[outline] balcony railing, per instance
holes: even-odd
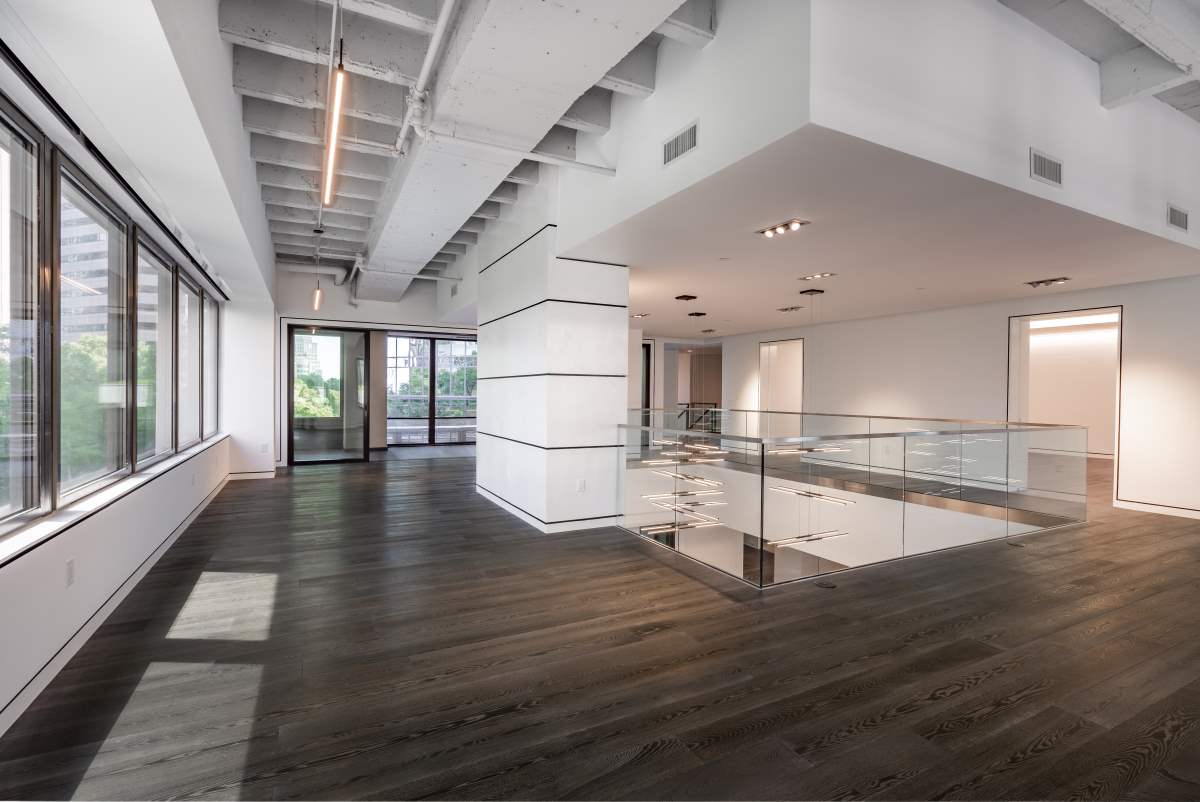
[[[1010,422],[705,409],[681,415],[681,410],[630,410],[622,464],[623,528],[759,587],[818,576],[855,567],[1086,521],[1086,427]]]

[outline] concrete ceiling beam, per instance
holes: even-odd
[[[1113,55],[1100,62],[1102,104],[1110,109],[1146,95],[1170,90],[1192,80],[1200,68],[1200,18],[1185,0],[1155,0],[1151,3],[1143,0],[1083,0],[1087,5],[1099,12],[1142,43],[1143,47]]]
[[[319,193],[321,189],[321,174],[317,172],[269,164],[257,164],[256,169],[257,178],[260,185],[307,192]],[[379,182],[342,176],[336,183],[334,189],[336,197],[366,200],[374,202],[379,198],[383,186]]]
[[[576,143],[578,134],[576,130],[557,125],[552,128],[533,150],[533,152],[545,154],[563,159],[576,160]]]
[[[303,236],[313,236],[313,226],[308,223],[276,221],[270,221],[270,231],[273,233]],[[365,243],[366,231],[340,228],[331,226],[324,226],[325,236],[333,240],[339,240],[347,242]]]
[[[599,87],[623,94],[644,98],[649,96],[654,92],[659,39],[657,35],[651,35],[636,46],[597,83]]]
[[[442,252],[452,254],[456,256],[460,256],[465,255],[468,249],[467,245],[452,242],[448,242],[442,247]]]
[[[322,172],[323,150],[318,146],[266,137],[258,134],[251,134],[251,157],[256,162],[309,171]],[[335,165],[335,172],[339,176],[381,181],[387,177],[390,166],[389,160],[378,156],[352,152],[338,153]]]
[[[458,255],[442,250],[434,256],[434,260],[443,263],[452,264],[456,259]]]
[[[477,235],[482,234],[486,227],[486,219],[473,216],[462,224],[460,231],[462,232],[473,233]]]
[[[279,246],[285,246],[304,249],[306,251],[320,248],[321,252],[341,253],[348,255],[354,255],[361,252],[363,248],[361,243],[333,240],[327,237],[321,237],[319,245],[315,236],[306,236],[280,233],[272,233],[272,240]]]
[[[715,0],[687,0],[657,28],[656,32],[667,38],[695,48],[703,48],[715,38],[715,29],[716,17]]]
[[[433,33],[437,12],[437,0],[342,0],[342,7],[344,11],[393,25],[414,30],[427,35]],[[333,0],[319,0],[326,6],[332,5]]]
[[[312,65],[307,66],[271,53],[234,46],[233,77],[234,90],[242,95],[301,108],[324,110],[327,87],[326,69],[322,66]],[[361,77],[353,77],[343,107],[344,115],[389,125],[398,128],[403,124],[407,91],[405,87]]]
[[[492,201],[485,201],[471,217],[480,218],[484,220],[498,219],[500,215],[500,204]]]
[[[304,108],[272,102],[248,96],[243,96],[243,127],[250,132],[309,144],[324,145],[325,111]],[[399,129],[389,125],[346,116],[340,125],[339,146],[348,150],[393,158],[398,154],[393,145]]]
[[[327,80],[325,72],[330,60],[329,46],[332,15],[324,5],[301,0],[221,0],[219,8],[219,27],[222,38],[233,44],[274,54],[300,63],[319,67],[322,81]],[[428,35],[355,14],[343,14],[341,29],[343,65],[348,72],[387,83],[410,86],[414,83],[430,40]]]
[[[515,204],[518,199],[518,188],[516,184],[508,182],[502,182],[489,196],[488,200],[506,204]]]
[[[284,246],[277,246],[275,255],[277,263],[298,266],[306,266],[310,269],[314,268],[312,252],[302,253],[303,248]],[[322,266],[341,267],[348,270],[353,267],[357,255],[337,254],[321,254]]]
[[[539,178],[539,167],[538,163],[530,160],[523,160],[509,173],[505,180],[513,183],[525,185],[537,185]]]
[[[264,185],[261,189],[261,195],[264,202],[281,206],[315,210],[321,206],[319,195],[314,192],[307,192]],[[329,211],[370,218],[375,215],[375,205],[372,201],[334,197],[334,204],[324,208]]]
[[[315,210],[300,209],[292,207],[286,207],[269,204],[265,207],[267,215],[269,221],[299,222],[308,224],[310,228],[316,225],[317,217]],[[367,231],[369,221],[365,218],[327,211],[323,213],[322,224],[327,226]]]
[[[558,123],[561,126],[585,132],[603,134],[609,130],[611,122],[612,91],[599,87],[592,87],[573,103]]]
[[[474,245],[478,242],[478,234],[470,231],[462,230],[453,235],[448,243],[454,244],[467,245],[467,246]]]

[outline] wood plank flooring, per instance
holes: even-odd
[[[1200,794],[1200,521],[1113,510],[1108,506],[1110,462],[1093,464],[1089,526],[1023,537],[1024,549],[998,542],[840,574],[833,590],[805,583],[759,593],[615,529],[542,536],[475,494],[472,458],[438,458],[308,467],[274,480],[231,482],[0,742],[0,798],[806,799],[1192,799]]]

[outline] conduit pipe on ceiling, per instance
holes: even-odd
[[[437,21],[416,82],[408,94],[408,101],[402,125],[398,134],[395,147],[401,156],[406,155],[406,142],[409,132],[414,129],[414,122],[423,119],[426,109],[428,85],[457,4],[457,0],[442,0]]]
[[[328,266],[322,267],[315,267],[301,263],[277,262],[276,267],[285,272],[306,275],[324,275],[333,277],[335,286],[343,286],[350,277],[351,271]]]

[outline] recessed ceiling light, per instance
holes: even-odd
[[[798,294],[814,296],[818,295],[825,294],[824,290],[813,288],[803,290]]]
[[[638,313],[640,314],[635,314],[631,316],[632,318],[637,319],[641,319],[649,316],[649,313]]]
[[[824,272],[800,277],[799,280],[806,281],[810,281],[822,279],[836,276],[836,274],[831,272]]]
[[[725,256],[721,256],[723,257],[718,257],[718,261],[730,261],[732,257]]]
[[[693,295],[689,294],[680,294],[682,295],[675,296],[675,300],[686,301],[684,302],[696,300],[698,296]]]
[[[809,225],[810,221],[793,218],[758,230],[757,232],[768,238],[773,238],[774,236],[797,231],[802,227]]]
[[[694,317],[701,317],[706,316],[707,313],[703,312],[690,312],[687,316]]]
[[[1043,288],[1045,287],[1064,284],[1071,279],[1068,277],[1056,277],[1050,278],[1026,282],[1027,285],[1033,288]]]
[[[703,334],[711,334],[716,333],[716,329],[708,328],[710,329],[705,329],[701,330],[702,335]]]
[[[790,306],[784,307],[778,309],[777,311],[786,313],[798,311],[804,308],[803,306]]]

